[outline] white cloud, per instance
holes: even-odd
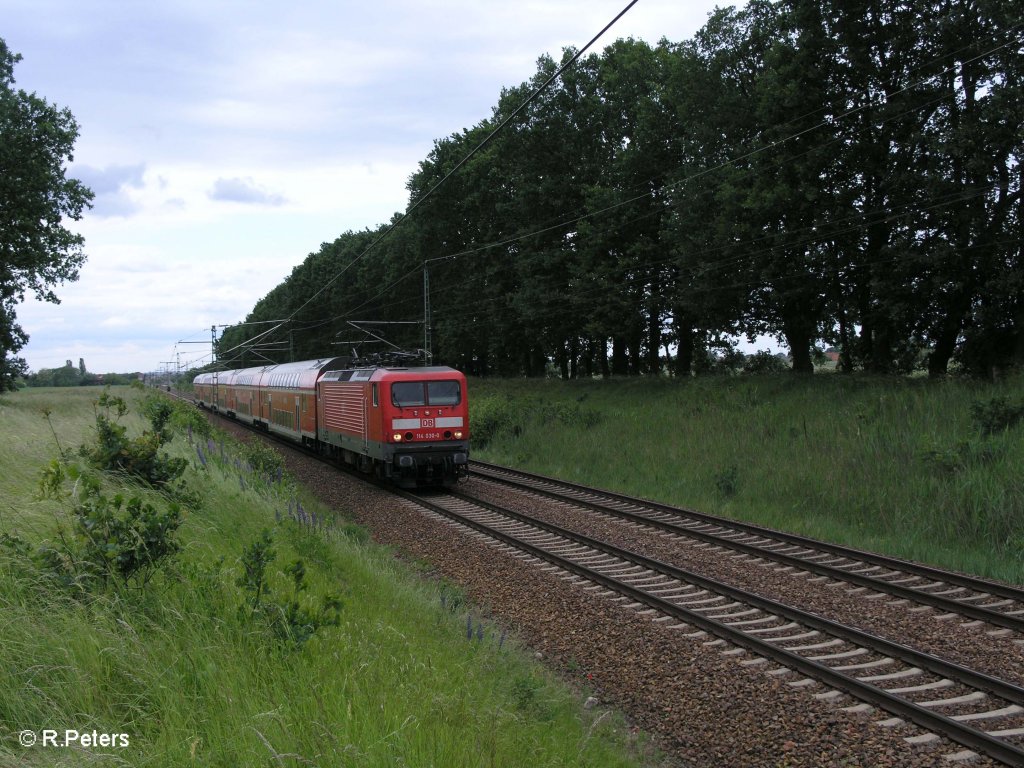
[[[208,337],[210,325],[238,321],[307,255],[346,231],[378,226],[406,206],[406,180],[438,139],[488,118],[502,88],[530,79],[541,54],[559,56],[563,45],[581,46],[622,8],[622,0],[530,0],[481,3],[470,0],[381,0],[366,5],[315,0],[286,6],[261,0],[161,0],[130,4],[111,0],[12,0],[4,4],[4,40],[25,58],[14,70],[18,85],[72,111],[82,128],[70,173],[96,191],[95,207],[73,228],[85,235],[88,260],[77,283],[56,287],[62,305],[21,304],[17,316],[32,339],[21,353],[34,369],[84,357],[93,371],[152,370],[172,357],[177,340]],[[686,39],[703,23],[713,1],[646,0],[630,11],[603,42],[631,34],[650,41]],[[192,357],[203,347],[190,345],[177,350]]]

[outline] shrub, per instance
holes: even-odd
[[[738,478],[739,472],[737,467],[734,463],[715,476],[715,485],[718,491],[722,496],[729,497],[734,496],[738,490]]]
[[[165,509],[158,508],[138,496],[126,497],[119,493],[110,498],[102,492],[99,480],[95,476],[75,472],[71,475],[77,479],[70,533],[59,527],[55,543],[43,543],[35,553],[35,560],[65,585],[90,590],[97,586],[105,587],[110,580],[117,580],[124,584],[134,582],[144,588],[157,570],[180,551],[180,545],[174,537],[181,523],[180,507],[172,503]],[[59,464],[53,462],[44,472],[39,486],[47,496],[57,493],[64,476]]]
[[[115,411],[117,420],[127,413],[127,405],[122,398],[110,395],[108,390],[96,401],[96,426],[97,438],[95,446],[82,446],[80,451],[95,467],[105,470],[121,470],[155,487],[165,485],[179,478],[185,470],[188,463],[185,459],[168,457],[159,453],[163,440],[158,432],[147,432],[135,439],[128,439],[126,428],[110,418],[110,411]]]
[[[243,456],[256,474],[273,479],[277,477],[283,468],[283,460],[281,456],[275,449],[261,441],[252,441],[243,447]]]
[[[971,406],[972,420],[983,436],[988,436],[1007,430],[1021,422],[1024,417],[1024,402],[1012,402],[1006,397],[995,397],[986,402],[980,401],[973,402]]]
[[[198,435],[205,439],[209,439],[213,433],[213,428],[205,416],[196,408],[188,405],[176,404],[171,420],[172,426],[183,433]]]
[[[962,441],[952,448],[945,448],[933,445],[925,447],[918,452],[919,458],[927,465],[931,467],[941,476],[953,476],[971,467],[989,465],[1002,458],[1006,453],[1006,446],[984,441]]]
[[[478,447],[484,447],[493,439],[503,433],[511,432],[515,427],[517,413],[510,399],[502,397],[488,396],[475,398],[471,403],[471,433],[474,444]]]
[[[258,538],[245,548],[242,555],[243,575],[235,582],[248,593],[248,611],[243,605],[241,613],[244,617],[263,620],[275,639],[300,647],[320,629],[327,626],[337,626],[340,622],[341,599],[332,594],[322,596],[319,605],[314,607],[300,597],[307,590],[305,566],[303,560],[296,560],[285,568],[285,572],[291,579],[291,594],[283,600],[274,600],[266,570],[276,557],[270,530],[264,529]]]
[[[251,604],[250,609],[252,613],[256,613],[260,608],[262,599],[267,588],[267,578],[266,569],[276,556],[276,552],[272,547],[273,541],[269,529],[263,529],[259,537],[244,549],[241,559],[243,574],[235,583],[250,594]]]
[[[162,443],[170,439],[168,432],[168,426],[176,409],[173,403],[164,396],[154,393],[149,395],[144,399],[140,410],[150,421],[153,428],[153,434],[157,435]]]
[[[746,356],[743,363],[742,372],[746,374],[767,374],[787,372],[789,367],[785,360],[766,350],[762,350],[754,354]]]

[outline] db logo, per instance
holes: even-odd
[[[435,425],[435,419],[421,419],[421,428],[433,428]]]

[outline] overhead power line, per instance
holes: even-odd
[[[518,115],[570,67],[599,39],[633,7],[640,0],[632,0],[589,41],[560,67],[521,104],[496,127],[472,150],[464,157],[440,180],[409,207],[404,216],[396,220],[389,226],[360,253],[331,278],[318,290],[290,314],[287,320],[290,321],[309,304],[321,295],[347,272],[352,267],[364,258],[410,216],[423,202],[431,197],[455,173],[474,156],[481,151]]]

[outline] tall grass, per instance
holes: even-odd
[[[687,380],[541,381],[473,381],[470,394],[474,456],[730,517],[1017,583],[1024,581],[1024,426],[1006,417],[1006,425],[988,431],[979,420],[978,405],[1024,404],[1024,381],[1017,379],[994,384],[957,380],[937,381],[822,375],[804,378],[784,374]]]
[[[229,441],[218,435],[202,456],[180,436],[171,450],[193,462],[186,476],[190,510],[181,529],[184,548],[175,565],[145,589],[113,588],[84,598],[53,589],[25,558],[0,553],[0,765],[289,765],[416,766],[633,765],[642,762],[613,717],[598,720],[582,710],[579,697],[562,687],[494,627],[473,618],[470,639],[466,631],[468,608],[447,589],[419,582],[387,551],[370,543],[365,531],[341,521],[284,479],[255,480]],[[40,407],[46,407],[62,441],[75,446],[89,438],[91,393],[65,391],[9,395],[0,400],[0,465],[5,503],[0,532],[17,533],[33,543],[52,535],[63,512],[56,501],[45,508],[35,498],[37,469],[57,452]],[[277,556],[270,569],[271,588],[279,595],[287,588],[286,564],[300,557],[306,565],[308,601],[330,592],[341,595],[340,626],[321,628],[301,647],[276,639],[249,613],[239,581],[242,549],[265,528],[272,530]],[[101,749],[21,747],[19,731],[47,729],[129,734],[130,747]],[[161,496],[111,478],[111,491],[146,493],[157,504]]]

